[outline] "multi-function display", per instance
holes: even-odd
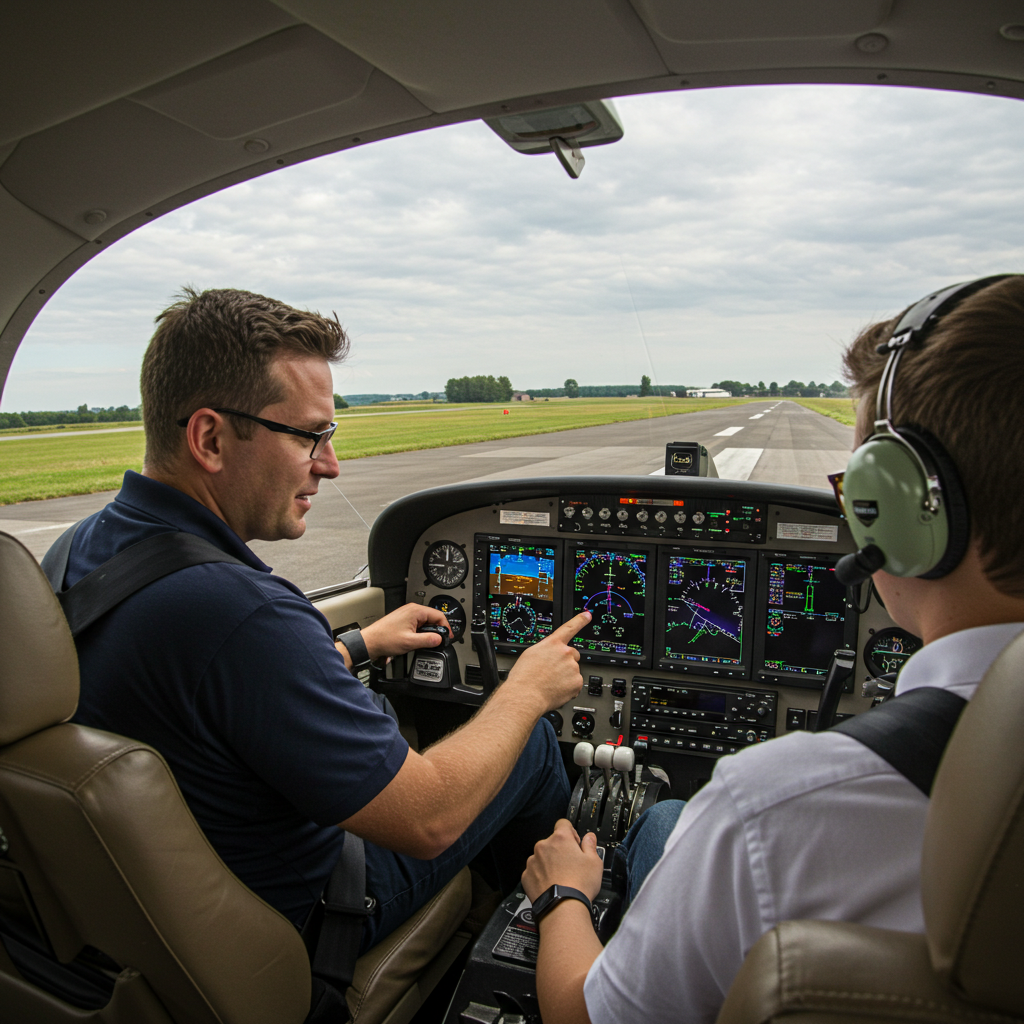
[[[567,563],[571,589],[570,614],[589,609],[593,620],[570,642],[591,659],[616,664],[641,664],[649,658],[652,629],[650,614],[653,555],[648,549],[617,549],[581,544],[570,544]]]
[[[489,541],[486,548],[486,606],[492,639],[497,644],[519,650],[542,639],[551,632],[555,624],[556,549],[552,545]]]
[[[835,578],[834,562],[830,560],[781,555],[763,557],[761,571],[763,575],[762,590],[765,605],[762,632],[763,656],[761,660],[763,672],[809,677],[811,681],[821,681],[826,674],[833,652],[847,643],[847,613],[846,590]]]
[[[749,670],[751,642],[748,625],[753,594],[753,562],[744,557],[712,556],[671,549],[663,554],[660,571],[662,582],[659,592],[659,605],[663,613],[659,659],[661,667],[701,672],[713,667],[727,670],[728,675],[746,674]]]

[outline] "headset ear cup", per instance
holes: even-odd
[[[954,462],[937,438],[923,427],[911,424],[897,426],[898,433],[913,445],[920,454],[926,465],[933,467],[940,479],[947,521],[948,537],[946,549],[939,561],[933,568],[919,577],[923,579],[936,579],[948,575],[960,562],[966,552],[970,537],[970,516],[965,494],[959,473]]]

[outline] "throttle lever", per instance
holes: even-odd
[[[489,695],[497,687],[499,680],[495,650],[489,628],[487,612],[485,610],[474,614],[471,624],[470,632],[474,647],[477,651],[484,695]]]

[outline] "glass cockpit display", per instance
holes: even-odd
[[[556,547],[549,544],[533,544],[510,539],[488,542],[484,554],[486,561],[486,606],[491,637],[499,649],[519,651],[547,636],[555,626]]]
[[[804,677],[811,683],[822,683],[834,651],[851,643],[850,628],[856,628],[852,610],[847,608],[846,589],[835,579],[834,560],[808,557],[807,556],[763,556],[761,593],[765,604],[761,663],[764,673],[781,673],[791,678]]]
[[[592,614],[592,621],[570,642],[589,660],[617,664],[640,665],[650,657],[652,628],[650,612],[651,597],[650,586],[653,582],[653,553],[647,549],[618,549],[580,544],[570,544],[567,558],[568,585],[571,601],[566,617],[588,609]]]
[[[657,658],[663,667],[696,672],[709,668],[724,668],[731,675],[749,672],[751,647],[752,603],[754,592],[754,570],[752,561],[738,555],[714,556],[672,549],[663,553],[660,569],[659,608],[664,619],[660,635],[662,645]]]

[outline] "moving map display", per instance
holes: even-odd
[[[645,550],[616,550],[586,546],[570,548],[572,580],[572,615],[587,609],[592,613],[592,621],[571,641],[572,645],[584,652],[614,661],[647,659],[649,653],[648,582],[653,555]]]
[[[556,550],[553,546],[541,544],[501,543],[491,541],[487,547],[487,586],[486,603],[492,639],[497,644],[517,650],[536,642],[549,634],[554,627]]]
[[[824,677],[834,651],[844,646],[846,627],[846,590],[836,581],[833,563],[779,558],[767,558],[763,568],[767,574],[767,611],[765,624],[763,665],[765,670]]]
[[[664,647],[660,657],[663,663],[687,663],[735,667],[744,666],[750,647],[746,624],[753,575],[746,559],[740,558],[687,556],[671,554],[663,563],[664,581]]]

